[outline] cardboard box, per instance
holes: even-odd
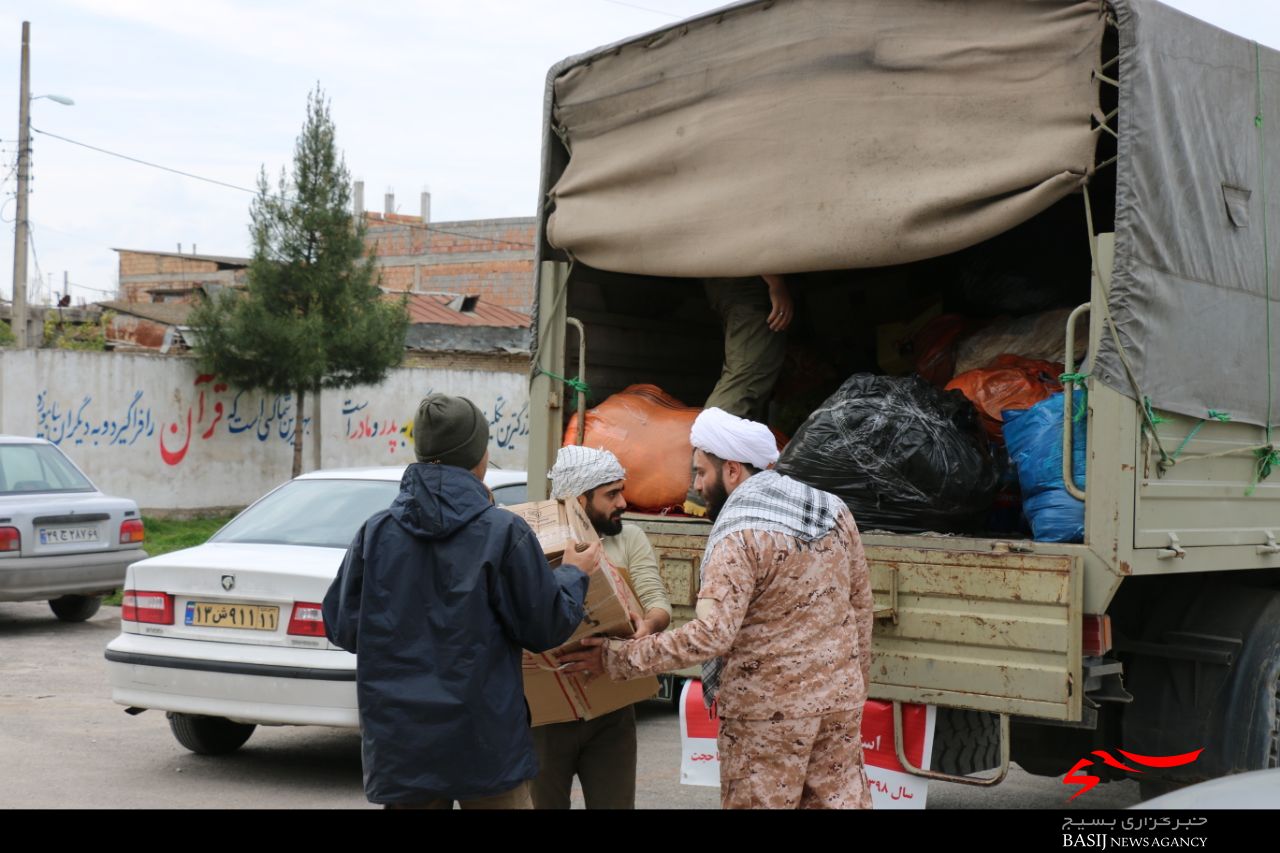
[[[588,720],[655,696],[659,685],[655,676],[619,682],[613,681],[603,674],[588,684],[582,676],[555,671],[556,662],[552,653],[526,656],[523,668],[525,694],[531,713],[531,725],[535,726],[577,720]]]
[[[591,575],[585,603],[583,621],[564,645],[550,652],[526,655],[523,669],[526,696],[535,725],[593,718],[655,695],[658,688],[657,678],[652,677],[617,683],[603,675],[588,685],[581,676],[559,672],[554,654],[580,648],[579,639],[592,635],[627,637],[633,633],[635,620],[643,617],[643,610],[634,592],[619,570],[602,556],[597,571]],[[536,534],[548,560],[554,566],[560,564],[573,542],[593,542],[600,539],[577,501],[548,500],[505,507],[524,518]]]

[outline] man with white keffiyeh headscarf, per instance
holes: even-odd
[[[592,650],[572,656],[587,671],[603,670],[617,681],[704,662],[704,693],[715,700],[721,720],[719,739],[722,805],[726,808],[871,808],[871,798],[862,764],[860,728],[870,664],[873,604],[867,563],[853,518],[840,499],[768,469],[779,456],[769,428],[713,408],[701,413],[691,428],[696,488],[705,500],[713,525],[702,562],[697,618],[677,630],[636,640],[591,640]]]
[[[636,718],[633,705],[591,719],[544,725],[532,729],[540,770],[531,788],[535,809],[569,809],[573,776],[578,775],[587,808],[634,809],[637,754]],[[605,557],[628,579],[645,613],[633,636],[640,637],[663,631],[669,624],[672,611],[653,550],[640,527],[620,520],[627,504],[624,497],[625,471],[612,451],[578,446],[561,447],[550,473],[552,499],[577,500],[601,537]]]

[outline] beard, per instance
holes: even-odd
[[[718,479],[712,483],[705,484],[702,496],[706,504],[707,517],[713,522],[717,519],[728,497],[728,493],[722,481]]]
[[[600,536],[614,536],[622,533],[622,511],[617,512],[610,516],[597,515],[588,505],[587,516],[593,527]]]

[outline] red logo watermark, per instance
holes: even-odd
[[[1194,762],[1203,751],[1202,747],[1196,751],[1172,756],[1144,756],[1118,749],[1114,750],[1130,761],[1145,767],[1166,768],[1181,766]],[[1083,772],[1083,768],[1093,766],[1095,762],[1088,755],[1079,760],[1063,778],[1063,785],[1078,785],[1082,788],[1067,799],[1073,800],[1093,788],[1100,783],[1101,778]],[[1103,750],[1095,750],[1090,754],[1101,759],[1108,766],[1129,772],[1141,774],[1143,770],[1128,765]]]

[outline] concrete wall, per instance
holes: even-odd
[[[291,395],[263,395],[237,391],[214,377],[199,375],[192,359],[154,356],[48,350],[1,350],[0,355],[0,433],[42,437],[56,443],[103,491],[132,498],[146,509],[181,510],[245,505],[291,476],[293,434],[300,421]],[[490,457],[501,467],[520,470],[525,465],[529,427],[526,369],[503,372],[436,368],[395,369],[381,385],[327,391],[307,403],[301,427],[304,431],[304,469],[412,463],[412,419],[419,399],[434,390],[473,398],[490,419]]]

